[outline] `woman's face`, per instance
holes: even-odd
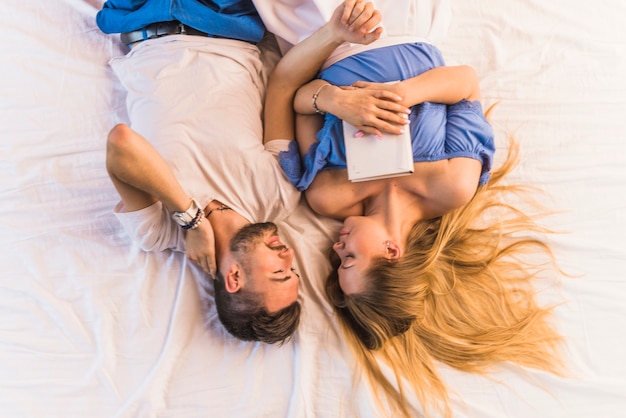
[[[342,262],[338,269],[339,284],[344,294],[358,293],[363,292],[365,285],[364,275],[373,259],[386,256],[386,243],[389,238],[386,228],[379,222],[369,217],[361,216],[353,216],[345,219],[343,226],[339,234],[339,240],[332,246]]]

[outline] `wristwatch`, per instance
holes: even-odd
[[[197,223],[199,215],[201,210],[197,201],[192,197],[190,207],[186,211],[182,212],[173,212],[172,216],[175,222],[185,229],[188,229],[193,226],[193,224]]]

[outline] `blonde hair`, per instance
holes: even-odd
[[[487,373],[491,365],[506,361],[559,374],[564,369],[558,353],[560,338],[550,321],[551,307],[540,307],[536,301],[533,279],[540,271],[552,269],[558,277],[561,272],[544,237],[550,231],[537,224],[538,215],[530,216],[503,199],[508,196],[527,197],[529,189],[522,185],[500,184],[517,163],[519,151],[517,143],[511,140],[507,159],[466,205],[439,218],[418,222],[412,229],[407,240],[405,256],[392,263],[385,259],[375,261],[370,267],[366,289],[358,294],[343,294],[335,270],[326,282],[326,293],[334,307],[348,343],[377,394],[380,403],[380,392],[395,411],[405,416],[410,416],[404,387],[408,385],[415,393],[426,413],[433,407],[445,416],[451,416],[447,388],[437,372],[436,363],[440,362],[464,372]],[[395,382],[389,380],[382,372],[378,360],[387,364],[395,375]]]

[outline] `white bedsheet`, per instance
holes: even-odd
[[[5,0],[2,15],[0,104],[0,417],[381,417],[366,384],[352,381],[353,363],[342,341],[323,295],[326,249],[338,224],[314,217],[304,206],[287,222],[287,241],[298,248],[304,308],[302,325],[293,342],[281,347],[242,343],[226,335],[215,322],[203,326],[194,278],[200,270],[186,262],[182,254],[146,254],[132,246],[111,212],[118,199],[104,168],[106,133],[115,123],[126,120],[123,91],[106,62],[125,52],[117,36],[104,36],[93,23],[101,0],[40,2]],[[455,417],[622,417],[626,415],[626,260],[626,134],[623,127],[626,108],[626,2],[610,0],[595,4],[581,0],[536,1],[465,0],[452,2],[452,26],[441,48],[448,62],[472,64],[480,74],[485,106],[499,102],[492,117],[500,146],[510,132],[521,142],[523,162],[512,178],[539,186],[551,196],[549,205],[563,211],[547,219],[550,227],[570,232],[551,238],[563,267],[581,277],[564,280],[560,289],[544,279],[541,297],[547,302],[565,300],[556,310],[556,320],[567,340],[564,351],[572,375],[563,378],[505,365],[490,378],[442,370],[451,390]]]

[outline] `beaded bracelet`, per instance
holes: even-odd
[[[204,218],[204,212],[202,209],[198,209],[198,210],[194,218],[186,225],[181,227],[185,230],[192,230],[198,228],[198,227]]]
[[[317,99],[319,95],[323,89],[324,88],[328,86],[331,86],[331,84],[323,84],[323,85],[319,87],[312,97],[312,105],[316,113],[321,115],[325,115],[326,113],[318,108],[317,103]]]

